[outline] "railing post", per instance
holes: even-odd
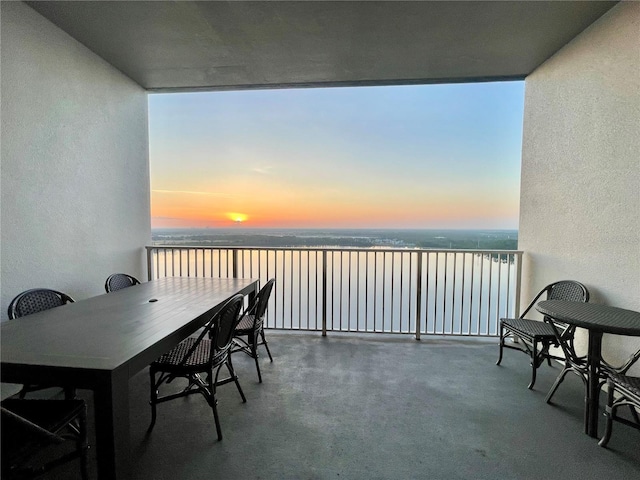
[[[514,314],[514,318],[517,318],[520,314],[520,299],[521,289],[522,267],[522,257],[523,253],[519,251],[516,255],[517,261],[516,266],[517,264],[516,280],[515,299],[514,306],[515,310]]]
[[[232,263],[233,261],[232,269],[233,273],[233,278],[238,278],[238,270],[239,272],[238,263],[238,250],[233,248],[232,253]]]
[[[151,281],[153,277],[152,274],[152,259],[151,261],[152,255],[152,249],[148,247],[146,248],[147,258],[147,277],[148,281]]]
[[[416,294],[416,316],[415,339],[420,341],[421,327],[421,317],[422,277],[422,251],[418,251],[417,263]]]
[[[327,282],[328,281],[327,274],[327,251],[323,249],[322,262],[323,289],[322,292],[322,336],[326,338],[327,332],[327,291],[328,287]]]

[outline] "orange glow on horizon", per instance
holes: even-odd
[[[480,193],[474,196],[450,194],[447,199],[439,192],[435,194],[417,190],[398,192],[378,192],[374,195],[360,194],[355,202],[354,192],[307,192],[290,190],[267,192],[261,191],[246,195],[204,194],[188,192],[153,190],[151,201],[152,228],[230,228],[241,225],[247,228],[374,228],[411,229],[480,227],[497,229],[511,218],[517,218],[517,202],[498,201]],[[403,204],[401,211],[396,207]]]

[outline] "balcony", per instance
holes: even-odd
[[[236,360],[249,403],[241,406],[232,389],[221,389],[220,412],[226,440],[215,443],[210,413],[199,399],[165,405],[153,434],[146,438],[148,385],[144,370],[132,380],[132,478],[367,478],[637,478],[639,461],[637,432],[617,427],[608,451],[581,433],[583,392],[576,378],[565,381],[552,408],[542,400],[558,370],[542,366],[535,392],[526,390],[529,371],[525,357],[514,353],[495,368],[495,345],[485,338],[466,338],[467,331],[491,335],[491,328],[447,329],[452,309],[443,310],[441,324],[403,322],[404,318],[434,318],[432,301],[454,286],[432,279],[427,287],[424,275],[419,298],[414,281],[393,287],[411,298],[398,316],[388,315],[394,332],[422,336],[421,343],[385,333],[386,325],[359,323],[360,311],[372,298],[356,300],[354,313],[331,305],[329,295],[310,325],[295,299],[281,284],[269,327],[301,326],[298,332],[269,331],[276,362],[264,366],[265,384],[257,385],[249,358]],[[2,320],[12,296],[34,286],[58,287],[80,300],[102,293],[105,276],[119,270],[144,277],[143,247],[149,242],[148,90],[106,59],[73,34],[106,32],[125,54],[133,48],[168,59],[166,74],[207,72],[228,86],[227,61],[218,71],[182,68],[184,55],[163,55],[159,44],[130,41],[146,31],[129,15],[94,15],[85,2],[58,2],[60,7],[85,9],[85,16],[107,25],[64,25],[64,15],[51,15],[51,22],[23,2],[2,2]],[[543,285],[562,278],[575,278],[589,285],[595,302],[639,309],[639,227],[637,105],[637,25],[640,13],[637,2],[620,2],[598,20],[569,25],[552,14],[556,32],[566,34],[550,52],[533,55],[530,38],[516,24],[538,33],[547,46],[551,23],[542,28],[528,15],[502,14],[506,34],[495,45],[513,48],[513,59],[531,59],[529,68],[513,65],[500,75],[478,71],[472,79],[526,78],[519,248],[523,249],[522,298],[527,299]],[[399,64],[431,66],[440,62],[418,61],[423,53],[452,51],[448,48],[416,48],[408,31],[398,30],[409,43],[398,50],[384,48],[393,29],[380,29],[369,56],[354,48],[351,59],[343,57],[343,41],[327,41],[307,30],[320,46],[336,45],[344,69],[337,69],[323,54],[302,56],[332,72],[346,72],[338,81],[355,82],[353,61],[364,60],[364,67],[382,65],[377,54],[388,51],[388,75],[363,70],[361,79],[383,82],[422,79],[427,83],[460,78],[455,70],[402,76]],[[274,85],[323,83],[313,71],[302,72],[290,56],[290,44],[284,44],[283,78],[270,82]],[[637,349],[637,339],[611,339],[604,347],[613,362]],[[226,61],[225,51],[243,52],[263,65],[268,57],[234,42],[216,49],[202,49],[208,60],[212,51]],[[494,60],[503,61],[481,36],[458,36]],[[282,34],[282,17],[274,16],[275,25],[257,16],[258,32]],[[450,38],[448,29],[426,29],[418,16],[408,18],[416,30]],[[259,89],[264,77],[250,64],[242,69]],[[517,3],[530,8],[557,2],[494,2],[510,9]],[[463,29],[477,16],[468,13],[451,17]],[[487,35],[497,33],[496,17],[484,14]],[[130,25],[136,35],[113,35],[113,25]],[[156,79],[158,63],[149,57],[147,78]],[[512,289],[504,301],[514,310],[519,297]],[[182,35],[168,35],[160,22],[160,37],[171,43]],[[194,35],[195,42],[221,39],[220,35]],[[142,12],[144,22],[175,15],[156,15]],[[355,14],[356,23],[366,34],[371,28]],[[130,2],[102,2],[101,7],[127,6]],[[484,56],[458,55],[465,64]],[[462,334],[433,339],[429,333]],[[54,2],[40,2],[39,8],[46,11]],[[573,18],[577,5],[564,6]],[[351,41],[353,28],[342,28]],[[325,317],[328,336],[321,337]],[[210,22],[183,22],[209,27]],[[507,458],[516,449],[526,453]],[[234,31],[246,33],[241,22]],[[194,9],[184,9],[191,20]]]
[[[325,338],[313,332],[284,332],[271,330],[267,332],[275,362],[261,358],[264,383],[258,384],[252,358],[237,353],[233,359],[248,401],[242,404],[233,384],[219,388],[219,408],[224,439],[218,443],[210,409],[200,396],[159,405],[157,423],[151,435],[145,434],[150,420],[148,373],[142,370],[130,383],[132,470],[130,480],[207,478],[314,479],[505,478],[637,478],[640,473],[638,431],[616,424],[609,449],[598,448],[596,440],[583,434],[583,383],[571,375],[556,394],[554,406],[545,404],[544,397],[560,368],[542,365],[535,391],[526,390],[530,374],[525,355],[506,353],[501,368],[494,365],[498,350],[493,339],[425,336],[421,342],[408,342],[398,335],[372,335],[335,333]],[[52,478],[73,478],[75,465],[69,465],[69,476]],[[95,468],[95,450],[90,452],[90,464]],[[90,402],[90,392],[81,392]]]

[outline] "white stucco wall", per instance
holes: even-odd
[[[613,9],[526,78],[520,213],[519,248],[525,251],[522,301],[526,302],[546,284],[562,279],[577,279],[588,286],[592,301],[640,311],[640,2],[623,2]],[[640,339],[605,336],[605,358],[618,362],[640,347]]]
[[[1,152],[1,189],[0,193],[1,227],[1,307],[0,319],[7,319],[6,309],[11,298],[23,290],[35,287],[47,287],[65,291],[77,300],[104,292],[104,282],[109,273],[124,271],[146,280],[143,246],[150,241],[147,94],[143,89],[21,2],[1,2]]]

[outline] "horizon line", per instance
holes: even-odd
[[[151,227],[151,230],[393,230],[397,231],[402,230],[439,230],[458,231],[479,230],[502,231],[518,231],[518,228],[491,228],[469,227],[465,228],[447,227],[402,227],[398,228],[394,227],[256,227],[234,226],[226,226],[222,227],[214,226],[199,226],[197,227],[185,226],[179,227]]]

